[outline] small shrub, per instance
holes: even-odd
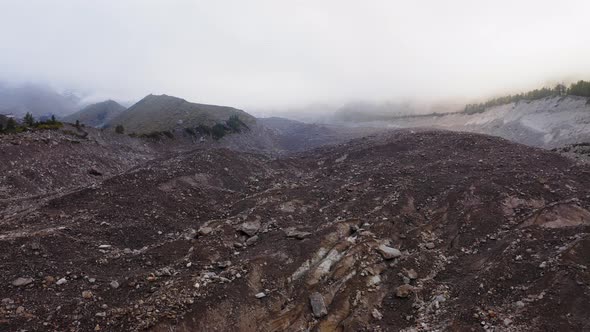
[[[208,126],[200,124],[196,129],[197,132],[202,135],[206,135],[211,136],[212,134],[212,128]]]
[[[17,127],[17,125],[16,121],[12,118],[8,118],[7,123],[6,121],[6,126],[4,130],[6,132],[12,132],[16,131]]]
[[[249,129],[247,125],[242,121],[240,119],[238,115],[231,115],[227,121],[226,122],[227,126],[229,127],[232,132],[237,133],[241,132],[242,128],[244,128]]]
[[[222,124],[220,124],[218,123],[211,128],[211,134],[213,138],[217,140],[220,139],[225,136],[226,131],[226,127]]]
[[[161,135],[161,133],[157,131],[154,131],[146,134],[142,134],[140,137],[156,140],[160,139]]]
[[[123,125],[120,125],[120,124],[115,127],[115,132],[118,134],[124,134],[125,129],[124,129]]]
[[[24,117],[23,121],[26,126],[33,127],[35,123],[34,118],[31,113],[27,112]]]

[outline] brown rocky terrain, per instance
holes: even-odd
[[[361,138],[339,145],[327,146],[281,158],[210,147],[189,151],[152,153],[149,146],[139,149],[135,140],[122,147],[136,157],[117,164],[114,159],[99,167],[104,176],[88,185],[70,184],[70,191],[37,201],[32,195],[43,194],[17,182],[6,192],[0,223],[0,330],[59,331],[304,331],[431,331],[435,330],[550,331],[581,331],[590,329],[590,168],[554,153],[479,134],[404,130]],[[43,149],[27,150],[27,143],[2,145],[2,150],[31,155],[29,164],[43,159],[48,172],[65,172],[50,161],[56,156]],[[8,198],[24,196],[30,204],[14,210]],[[92,160],[69,173],[86,172]],[[14,170],[7,159],[2,160],[3,172]],[[59,138],[55,146],[72,144]]]
[[[61,130],[40,130],[8,135],[0,135],[0,208],[5,216],[31,204],[36,205],[39,201],[64,194],[82,187],[94,185],[155,157],[158,150],[156,145],[148,141],[142,141],[121,135],[86,127],[82,128],[67,125]]]

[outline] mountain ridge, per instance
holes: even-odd
[[[110,99],[105,101],[92,104],[85,107],[79,111],[61,118],[63,121],[75,123],[77,120],[82,124],[99,128],[106,126],[114,118],[127,109],[115,101]]]
[[[205,104],[193,103],[181,98],[167,95],[158,95],[150,94],[139,101],[110,121],[108,127],[114,127],[118,125],[122,125],[127,133],[145,134],[150,132],[172,130],[176,128],[193,128],[201,125],[211,127],[219,123],[224,123],[233,115],[239,116],[240,120],[248,124],[253,124],[257,121],[253,116],[242,110],[227,106],[222,106]]]

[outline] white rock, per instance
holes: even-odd
[[[20,277],[18,278],[12,282],[12,285],[17,287],[24,286],[25,286],[33,282],[33,279],[31,278],[26,278]]]
[[[379,275],[374,275],[376,276],[370,276],[372,277],[368,278],[367,285],[368,287],[375,286],[379,285],[381,283],[381,279]]]
[[[200,235],[207,235],[213,232],[213,228],[206,226],[202,226],[204,227],[199,228],[198,233]]]
[[[249,236],[252,237],[258,233],[261,227],[261,225],[260,221],[253,221],[249,222],[245,222],[240,225],[239,230]]]
[[[372,314],[373,318],[377,319],[375,320],[380,320],[384,317],[383,316],[376,308],[374,310],[373,308]]]
[[[387,260],[396,258],[401,256],[402,254],[400,250],[386,246],[386,245],[383,244],[377,247],[377,251],[383,256],[383,258]]]

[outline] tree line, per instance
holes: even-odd
[[[18,123],[13,117],[0,116],[0,133],[13,133],[22,132],[26,130],[33,129],[57,129],[63,126],[62,122],[57,121],[53,114],[50,119],[42,121],[36,121],[32,114],[27,112],[24,117],[21,123]]]
[[[524,100],[536,100],[548,97],[562,96],[569,95],[586,97],[590,97],[590,82],[582,80],[571,84],[568,88],[563,84],[558,84],[552,88],[545,87],[518,94],[493,98],[483,103],[467,104],[465,107],[464,112],[468,114],[480,113],[490,107],[514,103]]]

